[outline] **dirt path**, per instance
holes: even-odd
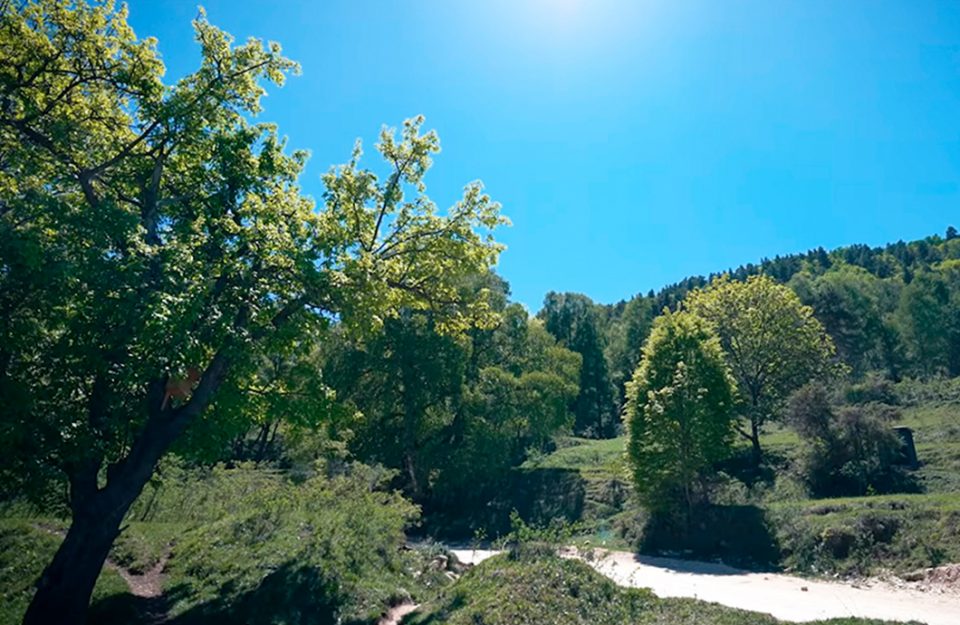
[[[413,612],[420,607],[419,605],[411,602],[409,603],[403,603],[390,608],[378,622],[378,625],[399,625],[405,616]]]
[[[163,590],[163,570],[169,558],[168,552],[149,570],[139,574],[126,569],[109,559],[105,562],[106,566],[116,571],[124,580],[127,584],[131,593],[135,596],[147,599],[161,597]]]
[[[587,561],[593,568],[623,586],[650,588],[658,597],[689,597],[742,609],[770,614],[779,619],[798,622],[841,617],[857,617],[904,621],[915,620],[931,625],[960,625],[960,592],[926,591],[878,580],[856,583],[812,580],[781,574],[753,573],[720,564],[642,556],[627,552],[598,552],[598,557]],[[491,550],[453,550],[454,555],[463,563],[477,563],[499,553]],[[566,551],[565,557],[581,557],[575,551]]]
[[[105,562],[106,566],[116,571],[126,583],[132,595],[138,598],[137,611],[140,615],[139,622],[145,625],[161,625],[169,619],[168,607],[168,601],[163,595],[164,569],[170,556],[169,549],[152,568],[142,573],[135,573],[121,566],[109,559]]]
[[[104,567],[113,570],[123,579],[132,595],[140,600],[137,609],[141,616],[140,622],[149,625],[158,625],[168,620],[167,602],[163,596],[163,572],[171,554],[169,546],[165,553],[151,569],[141,573],[136,573],[122,566],[109,557],[104,561]],[[38,523],[34,528],[62,538],[66,535],[63,530]]]

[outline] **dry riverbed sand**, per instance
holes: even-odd
[[[883,580],[869,580],[854,582],[812,580],[783,574],[748,572],[721,564],[637,555],[629,552],[594,550],[592,557],[567,549],[562,556],[583,558],[596,570],[622,586],[650,588],[658,597],[687,597],[752,611],[765,613],[786,621],[801,622],[848,616],[903,621],[915,620],[931,625],[960,625],[960,592],[946,588],[927,588]],[[464,564],[476,564],[498,553],[498,551],[461,549],[451,551]]]

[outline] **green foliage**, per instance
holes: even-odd
[[[259,488],[237,503],[238,511],[219,520],[201,525],[178,540],[168,567],[185,601],[173,606],[174,614],[189,612],[191,618],[209,617],[222,622],[266,623],[283,622],[332,622],[343,617],[357,618],[379,613],[394,591],[403,585],[403,565],[398,548],[404,543],[404,527],[417,517],[417,509],[397,495],[371,489],[370,476],[359,471],[332,479],[314,478],[298,486],[278,480]]]
[[[395,493],[381,490],[391,474],[352,464],[348,471],[333,477],[315,477],[297,485],[276,472],[245,465],[236,469],[185,470],[168,461],[162,471],[164,478],[156,493],[147,493],[134,510],[110,555],[113,562],[135,573],[152,569],[162,558],[167,560],[162,574],[164,597],[161,601],[174,622],[276,623],[281,622],[320,623],[358,620],[365,623],[399,598],[427,599],[449,580],[428,566],[430,554],[404,550],[404,528],[417,519],[418,509]],[[64,522],[41,518],[25,520],[11,518],[0,521],[0,594],[4,599],[0,623],[19,623],[38,575],[59,544]],[[109,565],[101,574],[93,600],[92,620],[105,623],[127,623],[144,616],[123,581]]]
[[[326,372],[341,398],[356,406],[355,418],[342,422],[342,430],[349,430],[349,448],[360,458],[400,470],[405,489],[417,500],[434,509],[457,509],[487,502],[495,493],[490,491],[511,467],[521,464],[529,450],[542,449],[554,434],[568,432],[573,422],[569,406],[576,394],[580,360],[577,354],[563,348],[519,305],[506,303],[506,284],[489,276],[463,288],[486,288],[502,296],[492,298],[493,308],[502,320],[493,328],[477,328],[456,338],[439,332],[432,316],[409,310],[386,322],[381,331],[367,341],[345,342],[331,351]]]
[[[574,428],[577,434],[601,438],[614,436],[618,425],[616,401],[604,349],[604,341],[595,305],[587,297],[578,294],[549,292],[545,298],[543,307],[537,316],[543,321],[545,327],[562,345],[580,354],[582,360],[579,383],[579,393],[573,406],[576,417]]]
[[[0,415],[0,480],[15,493],[29,492],[38,500],[68,483],[72,530],[40,582],[27,620],[34,623],[80,613],[119,524],[160,461],[171,449],[209,459],[221,457],[223,446],[258,425],[267,438],[281,419],[308,428],[333,417],[333,397],[320,377],[310,375],[309,351],[336,330],[354,337],[376,330],[401,311],[425,311],[438,335],[495,325],[486,289],[462,289],[465,279],[486,274],[501,250],[491,231],[506,222],[479,182],[467,184],[460,200],[443,213],[425,194],[424,178],[440,143],[435,132],[423,132],[423,117],[406,120],[400,133],[385,128],[376,147],[390,169],[385,179],[360,166],[359,142],[349,162],[326,173],[321,207],[302,194],[297,181],[308,157],[305,151],[290,151],[275,125],[257,121],[266,84],[280,86],[299,66],[283,56],[279,44],[253,39],[241,44],[208,22],[202,9],[192,25],[200,51],[199,67],[173,84],[165,84],[155,39],[138,40],[127,22],[126,7],[61,0],[0,3],[0,402],[7,408]]]
[[[655,309],[648,298],[637,296],[622,304],[615,307],[611,314],[614,318],[607,321],[605,333],[605,354],[609,365],[611,380],[619,391],[618,404],[622,406],[626,400],[626,385],[639,363],[642,347],[650,331],[654,317],[659,313],[661,309]]]
[[[289,150],[274,125],[254,122],[266,84],[279,85],[299,67],[281,55],[280,45],[252,39],[239,45],[200,15],[193,23],[202,58],[198,70],[166,86],[154,39],[138,40],[126,22],[126,9],[57,0],[39,0],[16,7],[7,2],[0,13],[0,150],[5,155],[0,173],[0,391],[17,406],[2,416],[4,476],[26,485],[84,466],[86,480],[106,463],[129,469],[147,453],[139,439],[150,424],[152,440],[175,440],[188,425],[198,430],[185,440],[205,449],[215,433],[227,439],[264,418],[265,402],[240,402],[293,371],[281,366],[263,378],[264,359],[287,360],[296,348],[321,336],[332,320],[353,331],[376,327],[400,308],[429,309],[440,331],[454,331],[493,321],[483,292],[460,291],[459,276],[480,274],[493,264],[501,247],[490,238],[490,230],[503,222],[498,207],[474,182],[444,216],[423,193],[423,179],[439,146],[435,132],[421,133],[423,118],[408,119],[399,138],[386,128],[377,147],[393,171],[383,180],[359,165],[359,146],[348,164],[331,170],[324,178],[327,191],[320,209],[300,194],[297,180],[307,153]],[[186,377],[193,370],[200,381],[189,397],[165,398],[165,383]],[[316,402],[290,406],[294,420],[315,420],[329,403],[321,391]]]
[[[894,306],[899,294],[900,284],[882,280],[861,268],[838,263],[832,270],[816,277],[807,272],[801,272],[792,278],[789,285],[805,304],[812,307],[816,317],[833,340],[839,357],[850,366],[854,374],[860,375],[870,370],[882,370],[894,377],[898,376],[903,366],[903,361],[889,315],[884,313]]]
[[[827,390],[820,384],[809,384],[791,395],[785,418],[796,429],[806,444],[799,461],[799,469],[814,496],[858,495],[916,490],[916,485],[901,466],[901,441],[891,426],[900,421],[900,411],[894,407],[876,402],[861,404],[834,406]]]
[[[467,625],[518,625],[522,623],[537,623],[609,625],[637,622],[657,599],[648,591],[622,589],[581,562],[561,559],[555,556],[517,553],[513,558],[506,555],[491,558],[470,571],[438,600],[415,613],[409,622],[420,625],[460,624]]]
[[[713,281],[708,288],[690,293],[685,304],[688,310],[708,321],[717,333],[738,386],[744,411],[751,424],[750,432],[743,432],[752,442],[757,464],[760,458],[759,434],[765,422],[776,415],[779,408],[790,393],[810,380],[836,371],[832,365],[834,346],[810,307],[803,305],[793,291],[765,276],[752,276],[744,282],[736,282],[724,277]]]
[[[645,345],[641,364],[627,388],[627,407],[625,411],[629,433],[628,452],[638,493],[645,506],[652,509],[668,509],[682,502],[688,512],[705,498],[703,486],[704,471],[715,462],[729,455],[733,432],[731,424],[735,385],[727,367],[719,341],[706,322],[688,313],[671,313],[667,311],[655,321],[653,330]]]
[[[856,377],[877,369],[896,381],[906,375],[930,377],[939,373],[954,371],[957,359],[957,335],[958,285],[956,263],[960,256],[960,238],[931,236],[917,241],[892,243],[880,248],[857,244],[828,251],[820,248],[804,253],[777,257],[743,265],[727,272],[686,278],[680,282],[613,305],[594,307],[595,316],[604,320],[611,374],[618,380],[625,379],[634,368],[623,369],[624,356],[638,357],[637,342],[631,349],[624,349],[625,335],[633,328],[643,328],[646,315],[654,316],[664,308],[676,310],[690,293],[725,275],[736,281],[746,281],[749,277],[763,275],[789,285],[806,305],[810,306],[836,345],[838,354]]]
[[[772,507],[770,513],[784,554],[783,565],[797,571],[825,574],[866,575],[889,569],[901,574],[918,569],[957,561],[960,556],[960,497],[953,495],[893,495],[783,503]]]
[[[905,340],[911,360],[916,364],[919,372],[927,376],[945,373],[952,377],[960,374],[960,267],[955,259],[933,266],[930,270],[919,272],[908,285],[904,287],[896,314],[896,318]]]

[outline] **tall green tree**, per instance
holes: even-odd
[[[573,417],[568,407],[577,394],[580,357],[562,346],[518,304],[506,304],[504,283],[501,297],[494,294],[500,321],[494,328],[475,329],[456,338],[438,333],[428,313],[409,311],[390,321],[372,338],[334,347],[326,370],[341,399],[356,407],[356,419],[346,425],[351,431],[350,448],[358,458],[402,470],[405,489],[418,503],[463,505],[463,497],[488,491],[505,470],[522,462],[529,447],[542,447],[555,433],[571,431]]]
[[[627,383],[638,365],[643,345],[649,334],[656,311],[650,298],[636,296],[624,304],[619,312],[607,327],[605,352],[610,368],[611,380],[619,392],[618,405],[624,405],[626,396],[625,389]]]
[[[883,309],[896,299],[882,281],[862,268],[837,263],[827,273],[812,279],[805,272],[793,277],[789,285],[798,295],[804,303],[812,307],[816,318],[821,321],[834,342],[839,357],[850,366],[854,374],[861,375],[871,370],[881,368],[890,363],[885,351],[886,330]],[[897,374],[894,367],[890,374]]]
[[[352,430],[350,446],[357,458],[401,470],[408,494],[420,503],[429,490],[429,476],[436,467],[434,448],[442,431],[451,426],[454,411],[460,403],[469,353],[469,343],[463,338],[438,333],[432,315],[406,309],[396,318],[387,320],[382,329],[372,338],[354,346],[347,343],[336,345],[327,367],[328,378],[342,400],[350,402],[357,409],[356,420],[345,425]]]
[[[423,178],[439,145],[435,133],[421,133],[421,119],[407,121],[399,138],[385,129],[377,146],[391,169],[384,180],[359,166],[359,155],[325,175],[326,196],[319,210],[296,186],[307,155],[288,151],[273,125],[254,122],[266,82],[279,85],[297,66],[274,44],[251,40],[239,46],[201,16],[193,23],[201,54],[200,68],[172,85],[164,84],[154,39],[137,39],[126,21],[126,9],[61,0],[0,3],[0,254],[0,381],[4,479],[61,474],[69,486],[70,529],[42,576],[24,622],[28,624],[82,624],[95,580],[126,513],[164,455],[199,423],[211,428],[219,419],[236,419],[246,404],[229,399],[243,392],[263,358],[295,353],[300,344],[314,344],[332,323],[354,332],[375,327],[400,308],[432,310],[443,332],[492,321],[484,298],[464,299],[458,288],[462,276],[486,271],[501,249],[487,233],[503,221],[497,207],[475,182],[444,216],[423,194]],[[25,454],[8,443],[29,440]]]
[[[575,429],[578,433],[598,437],[614,436],[618,419],[617,405],[604,350],[604,338],[593,301],[581,294],[549,292],[545,298],[543,307],[538,315],[549,332],[564,346],[580,354],[582,361],[580,376],[579,393],[572,408],[576,416]]]
[[[737,428],[738,432],[751,443],[754,462],[758,465],[762,458],[760,437],[763,425],[776,414],[790,393],[812,379],[824,375],[833,370],[835,349],[832,341],[810,307],[803,305],[793,290],[759,274],[738,282],[725,277],[717,278],[706,289],[690,292],[685,303],[687,310],[707,320],[717,333],[738,386],[749,429]]]
[[[703,485],[704,472],[715,462],[729,455],[733,437],[733,406],[735,398],[735,383],[728,369],[719,340],[707,322],[689,313],[665,311],[654,323],[652,331],[643,349],[642,361],[631,381],[627,385],[626,421],[629,434],[628,451],[637,491],[646,506],[654,510],[665,511],[680,503],[689,519],[695,508],[706,497]]]
[[[904,338],[909,357],[917,374],[927,376],[939,374],[954,376],[960,374],[960,262],[951,259],[918,273],[902,291],[895,318]]]

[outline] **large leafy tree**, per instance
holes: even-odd
[[[885,368],[889,376],[896,379],[902,366],[898,336],[884,312],[894,309],[901,286],[899,280],[882,280],[859,267],[837,262],[832,268],[821,276],[813,277],[807,272],[798,273],[788,283],[804,303],[812,307],[816,316],[822,323],[836,345],[837,355],[850,366],[854,375],[862,375],[868,371]]]
[[[439,433],[450,424],[453,409],[460,398],[470,346],[464,338],[440,334],[431,315],[406,309],[400,316],[386,321],[381,331],[370,339],[354,345],[347,342],[334,346],[332,356],[326,367],[330,382],[336,389],[341,400],[353,404],[357,409],[354,419],[343,425],[351,430],[350,446],[356,457],[401,470],[408,495],[420,502],[429,489],[429,473],[436,467],[434,447]]]
[[[340,398],[356,406],[355,418],[340,425],[349,430],[350,448],[357,457],[398,469],[407,492],[420,503],[461,506],[464,498],[489,493],[489,487],[506,469],[522,461],[528,447],[541,446],[557,431],[569,431],[573,421],[568,405],[576,396],[580,360],[578,355],[558,345],[537,320],[531,320],[522,305],[506,303],[506,285],[492,274],[479,279],[479,285],[490,282],[493,304],[501,321],[493,328],[475,328],[457,337],[439,334],[430,312],[407,311],[385,323],[381,331],[360,341],[345,341],[331,349],[326,371]]]
[[[749,429],[738,428],[738,432],[751,442],[754,464],[759,464],[762,457],[760,437],[763,424],[776,414],[789,394],[810,380],[830,372],[834,364],[835,347],[810,307],[803,304],[792,290],[763,275],[757,275],[740,282],[724,277],[716,279],[706,289],[690,292],[684,304],[689,311],[707,320],[718,334],[730,367],[736,379]]]
[[[172,85],[165,84],[153,39],[136,39],[122,9],[67,0],[39,0],[22,3],[0,2],[0,396],[4,479],[32,483],[61,474],[69,486],[70,530],[40,580],[25,623],[83,623],[91,590],[123,518],[163,455],[198,426],[216,432],[216,423],[243,415],[242,397],[267,358],[283,357],[319,339],[332,323],[352,332],[377,326],[400,308],[431,310],[441,331],[454,331],[491,316],[482,295],[468,299],[457,288],[461,275],[482,272],[494,262],[500,248],[485,232],[502,222],[497,206],[474,183],[444,216],[423,194],[423,178],[439,145],[435,133],[421,133],[421,119],[407,121],[399,138],[385,130],[378,146],[391,170],[382,180],[353,160],[325,175],[326,195],[319,209],[301,194],[296,182],[307,155],[288,151],[273,125],[253,122],[266,83],[279,84],[298,67],[274,44],[251,40],[239,46],[201,16],[193,23],[202,58],[198,69]]]
[[[628,451],[638,493],[648,508],[664,511],[680,504],[689,518],[695,507],[705,499],[704,472],[711,464],[729,455],[733,436],[733,407],[735,399],[735,383],[728,369],[719,340],[705,321],[688,312],[666,312],[653,323],[653,329],[643,348],[642,360],[627,388],[626,420],[629,434]]]
[[[873,287],[879,280],[859,267],[836,267],[806,285],[791,284],[804,302],[812,307],[818,320],[820,320],[836,345],[838,356],[851,366],[854,373],[861,374],[875,364],[869,360],[880,341],[882,330],[882,320],[880,310]],[[797,286],[808,286],[803,292]]]

